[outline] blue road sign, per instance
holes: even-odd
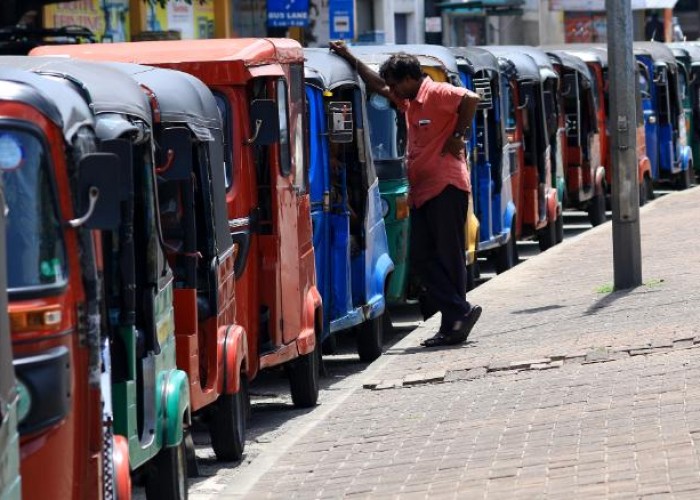
[[[329,0],[329,7],[330,40],[334,40],[338,39],[349,40],[354,39],[354,0]]]
[[[309,0],[267,0],[267,25],[271,27],[304,27],[308,25]]]

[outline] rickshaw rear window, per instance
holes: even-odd
[[[49,162],[49,157],[43,142],[35,135],[28,131],[0,126],[0,168],[5,192],[6,230],[8,273],[8,288],[10,292],[17,291],[27,292],[64,285],[67,279],[66,258],[58,207]]]
[[[225,96],[219,93],[214,92],[214,96],[221,115],[223,123],[224,149],[224,172],[227,192],[233,186],[233,156],[231,148],[233,144],[232,135],[232,122],[235,118],[233,111]]]

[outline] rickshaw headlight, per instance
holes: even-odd
[[[390,207],[389,203],[385,198],[381,198],[381,203],[382,217],[387,217],[388,213],[389,213]]]

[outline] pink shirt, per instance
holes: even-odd
[[[467,89],[453,86],[447,83],[434,82],[431,78],[425,76],[415,99],[403,101],[407,124],[408,146],[407,161],[411,203],[417,207],[441,193],[448,185],[452,185],[466,192],[471,192],[471,186],[464,152],[459,159],[448,153],[441,155],[442,150],[449,137],[454,133],[458,114],[458,108],[463,96],[470,93]]]

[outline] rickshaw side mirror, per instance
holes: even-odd
[[[329,141],[335,143],[349,143],[353,141],[354,130],[352,101],[334,101],[328,103],[328,119]]]
[[[121,171],[123,167],[118,156],[112,153],[93,153],[83,157],[79,163],[78,204],[79,217],[69,221],[69,225],[74,228],[85,227],[89,229],[108,230],[115,230],[119,227],[120,219],[120,205],[123,195],[120,189],[114,189],[114,186],[121,186]]]
[[[161,177],[167,181],[184,181],[191,178],[192,168],[192,151],[193,149],[190,131],[183,127],[164,129],[160,140],[159,154],[157,158],[156,173]]]
[[[253,136],[244,141],[248,145],[269,145],[278,142],[280,138],[280,129],[278,109],[275,101],[268,99],[260,99],[251,101],[250,108],[250,123]]]

